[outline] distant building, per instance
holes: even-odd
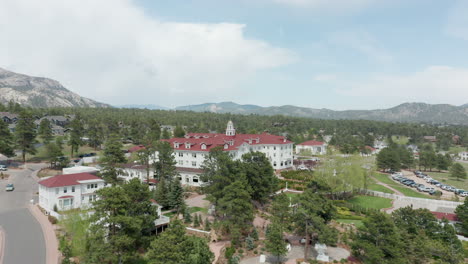
[[[2,119],[5,123],[10,124],[16,123],[18,120],[19,116],[20,115],[7,112],[0,112],[0,119]]]
[[[460,151],[459,156],[461,160],[466,160],[464,161],[468,160],[468,152],[466,151],[462,152],[461,153]]]
[[[422,138],[426,141],[431,142],[436,142],[437,140],[436,136],[425,136]]]
[[[326,154],[326,150],[327,144],[324,142],[312,140],[311,140],[296,145],[296,154],[299,154],[304,151],[308,151],[309,153],[309,150],[312,155],[322,155]]]
[[[377,140],[375,142],[374,140],[374,145],[373,147],[378,150],[376,151],[378,152],[383,149],[389,146],[388,145],[385,141],[381,141]]]
[[[164,140],[170,143],[174,151],[177,169],[181,177],[181,183],[196,186],[203,184],[198,176],[203,172],[200,169],[206,157],[211,149],[218,147],[227,152],[231,155],[233,159],[240,159],[243,155],[252,151],[256,151],[264,153],[270,162],[274,170],[281,170],[291,168],[293,160],[293,143],[283,136],[272,135],[267,133],[259,134],[237,134],[232,121],[229,121],[225,133],[188,133],[184,138],[175,138]]]
[[[86,173],[77,173],[73,174],[68,174],[58,175],[39,181],[39,205],[47,211],[53,211],[55,205],[58,210],[68,210],[76,208],[89,208],[97,198],[96,191],[104,187],[104,180],[92,174]]]

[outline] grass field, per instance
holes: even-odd
[[[369,184],[367,189],[374,191],[377,191],[387,193],[394,193],[394,191],[389,189],[386,187],[378,184],[373,181]]]
[[[362,220],[358,220],[342,219],[338,219],[336,220],[338,223],[353,224],[357,227],[360,227],[364,226]]]
[[[370,196],[356,196],[349,200],[348,202],[352,204],[358,205],[362,207],[367,208],[377,209],[379,210],[385,208],[389,208],[392,206],[391,199],[387,198],[378,197]]]
[[[392,136],[393,143],[394,141],[395,143],[400,145],[404,145],[408,144],[409,139],[407,138],[409,137],[403,136]]]

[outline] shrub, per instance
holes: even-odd
[[[53,209],[53,211],[58,212],[58,208],[56,204],[54,204]]]
[[[55,217],[51,215],[49,215],[48,218],[49,222],[54,225],[55,224],[59,223],[58,222],[58,219]]]
[[[225,254],[226,259],[231,259],[233,255],[234,254],[236,249],[233,247],[228,247],[227,249],[226,247]]]

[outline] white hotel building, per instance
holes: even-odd
[[[200,186],[199,174],[203,171],[199,170],[210,150],[216,147],[222,147],[223,150],[229,152],[234,159],[240,159],[245,153],[258,151],[264,153],[271,163],[274,170],[281,170],[291,168],[293,164],[293,143],[282,136],[278,136],[265,133],[261,134],[236,134],[233,122],[229,120],[225,134],[209,133],[189,133],[183,138],[174,138],[165,140],[170,143],[174,150],[177,169],[181,177],[182,184]]]

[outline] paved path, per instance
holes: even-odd
[[[394,193],[398,195],[405,196],[405,195],[396,189],[395,189],[389,185],[380,181],[374,177],[372,175],[371,177],[376,183],[385,187],[393,191],[394,191]]]
[[[46,264],[46,260],[45,239],[40,225],[33,216],[28,209],[28,204],[31,199],[36,199],[35,194],[37,190],[37,183],[31,175],[32,171],[39,168],[41,165],[34,164],[28,165],[29,169],[15,170],[12,169],[7,172],[11,177],[7,180],[0,180],[0,226],[3,230],[3,245],[4,249],[3,256],[3,264],[21,264],[25,263]],[[13,183],[16,189],[12,192],[5,192],[5,185],[8,183]]]

